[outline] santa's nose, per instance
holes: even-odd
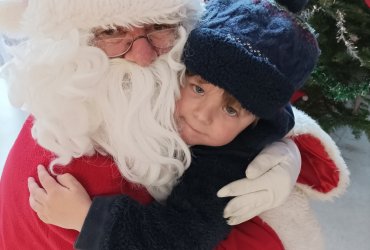
[[[153,47],[149,42],[145,36],[139,38],[134,41],[130,50],[125,54],[124,58],[129,61],[133,62],[143,67],[147,67],[148,66],[155,61],[157,57],[157,53]]]

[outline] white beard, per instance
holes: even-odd
[[[130,181],[146,186],[155,198],[161,200],[167,196],[175,183],[190,164],[190,151],[177,133],[173,115],[175,108],[175,100],[179,95],[179,72],[185,68],[177,62],[185,38],[169,53],[160,57],[152,66],[144,68],[120,59],[108,60],[101,50],[87,46],[81,46],[77,32],[72,30],[69,36],[57,41],[42,38],[35,41],[29,41],[21,46],[22,53],[15,54],[14,60],[8,64],[5,71],[7,80],[11,84],[10,97],[14,105],[27,109],[35,118],[32,134],[40,145],[54,153],[57,157],[50,164],[51,170],[54,165],[67,165],[72,159],[87,155],[93,155],[96,151],[111,154],[123,176]]]
[[[113,156],[118,164],[123,176],[133,182],[142,184],[150,188],[152,193],[164,187],[168,188],[173,186],[178,177],[182,175],[190,160],[190,154],[186,145],[177,133],[173,117],[175,106],[175,99],[179,94],[178,73],[169,67],[166,57],[161,57],[150,68],[143,68],[121,59],[112,59],[107,77],[107,81],[100,85],[99,95],[95,103],[100,107],[103,124],[100,133],[96,133],[93,137],[94,141],[106,152]]]

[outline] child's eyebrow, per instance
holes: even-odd
[[[201,77],[200,76],[196,76],[196,80],[198,84],[199,83],[201,85],[207,84],[211,84],[211,83],[205,80]]]

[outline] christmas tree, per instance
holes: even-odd
[[[329,132],[340,126],[350,126],[355,136],[359,136],[364,131],[370,140],[370,21],[370,0],[311,0],[306,10],[301,14],[302,18],[306,19],[315,30],[318,35],[318,39],[321,50],[321,55],[317,66],[310,79],[303,89],[310,98],[306,101],[299,101],[295,105],[309,114],[317,120],[323,128]]]

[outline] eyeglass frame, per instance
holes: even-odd
[[[153,47],[154,50],[156,50],[157,54],[164,54],[157,50],[162,50],[171,49],[173,48],[175,43],[165,48],[158,47],[152,44],[152,42],[149,37],[151,34],[160,32],[172,30],[176,31],[174,36],[175,40],[178,39],[179,34],[178,33],[178,29],[180,25],[176,25],[176,26],[159,30],[155,30],[148,33],[144,35],[140,35],[135,37],[131,36],[131,40],[130,44],[126,50],[116,55],[108,55],[107,51],[105,51],[102,47],[102,46],[97,45],[97,42],[106,42],[123,39],[123,38],[119,36],[110,38],[110,37],[103,38],[99,38],[95,36],[92,40],[92,44],[98,48],[102,49],[107,55],[110,58],[116,58],[124,55],[128,53],[131,49],[135,41],[136,41],[143,38],[147,40],[149,44]]]

